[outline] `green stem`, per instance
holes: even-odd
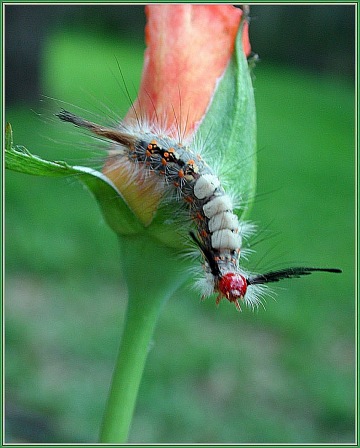
[[[136,402],[137,395],[151,340],[159,313],[162,305],[185,280],[184,272],[174,258],[174,252],[145,235],[121,240],[124,273],[128,288],[128,305],[124,330],[116,363],[100,436],[100,443],[126,443]]]

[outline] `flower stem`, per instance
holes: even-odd
[[[131,238],[121,239],[124,272],[128,288],[128,305],[124,329],[105,412],[100,437],[100,443],[126,443],[136,402],[137,395],[148,352],[149,346],[160,310],[162,305],[185,280],[186,276],[178,263],[174,262],[174,252],[145,235],[138,236]]]

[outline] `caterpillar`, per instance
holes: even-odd
[[[203,298],[217,293],[216,304],[225,298],[236,306],[237,310],[241,311],[240,301],[253,308],[259,305],[266,285],[284,279],[301,277],[316,271],[339,273],[343,271],[336,268],[294,267],[272,271],[262,274],[249,274],[242,269],[239,262],[242,249],[242,240],[250,227],[240,221],[233,210],[231,198],[226,192],[217,176],[201,155],[193,151],[191,142],[187,145],[151,128],[144,131],[131,131],[125,124],[116,129],[101,126],[77,116],[63,109],[56,115],[63,121],[88,130],[94,134],[116,144],[115,155],[123,156],[140,165],[150,172],[155,173],[174,198],[185,203],[192,221],[196,224],[196,231],[190,230],[189,235],[201,252],[205,275],[201,285]]]

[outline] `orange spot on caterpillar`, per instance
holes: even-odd
[[[180,178],[184,178],[185,176],[184,172],[181,168],[178,172],[179,179]]]
[[[165,158],[162,158],[161,161],[162,165],[165,166],[167,165],[167,162]]]
[[[195,219],[199,221],[204,221],[204,216],[199,212],[197,212],[194,218]]]

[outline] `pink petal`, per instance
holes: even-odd
[[[242,14],[242,10],[229,5],[155,4],[146,6],[147,21],[146,30],[146,40],[147,46],[141,84],[138,97],[134,104],[135,112],[132,108],[125,119],[143,117],[152,122],[156,120],[159,125],[176,126],[177,136],[183,137],[193,132],[207,110],[214,92],[218,78],[222,75],[231,57]],[[243,44],[245,53],[250,54],[250,45],[248,37],[248,27],[246,22],[243,34]]]

